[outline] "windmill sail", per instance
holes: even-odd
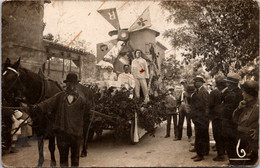
[[[103,59],[106,54],[117,44],[117,40],[115,38],[114,40],[106,41],[108,42],[98,43],[97,46],[97,60],[98,62]]]
[[[116,8],[112,8],[108,9],[98,10],[98,11],[111,25],[118,30],[120,29],[119,21],[117,13]]]
[[[131,32],[143,29],[151,26],[151,20],[150,16],[149,7],[147,7],[144,11],[138,18],[130,27],[129,30]]]

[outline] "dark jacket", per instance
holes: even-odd
[[[224,130],[229,128],[234,129],[238,128],[237,127],[237,123],[236,125],[232,120],[232,116],[234,111],[238,106],[241,100],[242,101],[243,99],[242,92],[240,88],[236,87],[237,88],[230,89],[226,89],[223,94],[223,100],[222,104],[223,108],[221,116],[222,120],[222,125]]]
[[[48,99],[38,104],[38,106],[43,113],[47,113],[49,112],[54,114],[55,116],[53,128],[54,130],[63,131],[69,134],[77,136],[82,136],[83,132],[84,117],[86,112],[86,101],[84,97],[83,97],[78,93],[75,95],[74,100],[71,104],[69,104],[67,98],[68,94],[64,91],[63,91]]]
[[[213,120],[218,119],[222,118],[221,117],[221,113],[222,107],[221,102],[222,104],[222,92],[218,89],[214,89],[214,90],[210,92],[209,99],[209,119]]]
[[[233,121],[238,125],[237,129],[239,134],[239,137],[247,141],[248,141],[249,146],[253,149],[258,150],[258,146],[259,138],[258,140],[259,134],[259,107],[258,100],[256,100],[246,104],[242,107],[239,106],[234,112],[233,115]],[[251,129],[253,129],[257,131],[257,136],[256,134],[257,140],[253,140],[250,135],[252,134]]]
[[[195,122],[202,124],[206,126],[208,123],[208,104],[209,94],[207,90],[206,90],[204,86],[202,86],[202,87],[194,92],[191,97],[191,111],[190,115],[194,123],[197,123]]]

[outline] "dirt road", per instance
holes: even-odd
[[[85,158],[80,158],[80,167],[99,167],[103,166],[110,167],[148,167],[180,167],[184,166],[186,167],[209,166],[227,166],[229,161],[219,162],[215,162],[211,159],[216,156],[216,152],[210,151],[209,156],[206,156],[204,161],[199,162],[195,162],[190,158],[196,154],[188,151],[191,146],[185,135],[181,141],[173,141],[173,137],[168,138],[164,138],[166,123],[164,123],[156,129],[155,137],[146,134],[137,145],[131,145],[128,140],[120,140],[120,141],[113,139],[113,131],[107,131],[100,137],[94,139],[94,141],[89,144],[88,156]],[[4,166],[27,167],[36,166],[38,157],[37,144],[37,140],[30,140],[29,143],[32,147],[24,147],[18,148],[20,152],[13,154],[7,154],[2,157],[2,163]],[[45,162],[43,166],[49,167],[50,163],[50,155],[48,149],[47,141],[45,141],[44,153],[45,157]],[[55,152],[57,162],[57,166],[59,166],[59,156],[57,148]],[[185,129],[183,135],[187,134]]]

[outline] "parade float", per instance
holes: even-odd
[[[95,111],[106,115],[106,117],[102,116],[94,118],[91,125],[91,135],[95,132],[101,136],[103,129],[111,129],[115,130],[115,136],[120,137],[129,136],[131,140],[132,144],[139,142],[140,138],[148,132],[154,135],[154,130],[163,120],[163,104],[161,100],[164,95],[158,93],[158,82],[161,72],[161,63],[165,57],[164,53],[167,48],[163,46],[160,42],[156,41],[156,37],[158,37],[160,33],[150,28],[152,26],[148,7],[144,11],[130,27],[122,29],[120,26],[116,8],[97,10],[116,30],[111,31],[107,34],[111,36],[117,36],[117,38],[106,42],[97,43],[97,88],[93,90],[96,94],[96,102]],[[149,69],[149,79],[147,80],[147,84],[149,93],[150,101],[144,103],[144,98],[136,99],[133,95],[133,90],[129,90],[121,87],[121,84],[116,81],[102,81],[102,74],[109,65],[113,64],[113,70],[117,75],[123,72],[123,67],[125,64],[130,65],[134,58],[133,54],[136,49],[141,50],[143,54],[142,56],[147,62]]]

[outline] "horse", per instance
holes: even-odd
[[[28,105],[33,105],[38,103],[53,96],[59,92],[61,92],[63,89],[58,83],[52,80],[48,80],[44,79],[43,74],[41,75],[35,73],[27,69],[20,66],[20,58],[13,65],[7,57],[3,67],[2,81],[2,85],[3,97],[5,97],[11,93],[15,93],[20,100]],[[52,130],[52,125],[51,121],[53,121],[53,114],[49,113],[49,114],[42,116],[38,115],[37,117],[32,118],[34,127],[38,127],[35,130],[38,140],[38,153],[39,151],[38,167],[42,166],[44,162],[44,157],[43,152],[44,142],[45,137],[49,139],[49,148],[51,156],[51,166],[56,166],[56,162],[54,153],[55,149],[55,136]],[[93,95],[90,89],[83,86],[84,85],[78,84],[77,88],[80,94],[85,97],[89,110],[93,107],[94,103],[93,99]],[[84,142],[81,156],[83,157],[87,156],[87,140],[86,136],[88,131],[89,121],[89,116],[85,116],[84,121]]]

